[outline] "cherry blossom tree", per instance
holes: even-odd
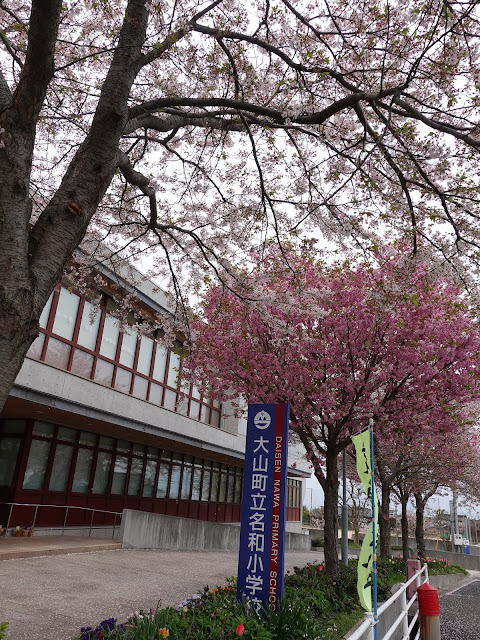
[[[381,522],[388,519],[390,496],[393,489],[403,501],[402,505],[406,508],[408,497],[412,497],[415,504],[415,537],[419,557],[425,557],[424,524],[424,515],[427,502],[440,489],[450,487],[458,488],[470,484],[470,480],[476,473],[480,459],[480,450],[477,430],[473,427],[471,422],[457,424],[455,428],[431,428],[429,424],[419,424],[414,437],[398,437],[394,443],[388,433],[376,438],[376,468],[382,489]],[[390,529],[384,526],[381,530],[381,555],[387,557],[390,553]],[[404,554],[408,553],[408,536],[404,543]]]
[[[478,264],[478,101],[479,75],[477,2],[407,1],[401,3],[344,1],[236,0],[1,0],[0,7],[0,313],[1,407],[38,329],[38,317],[79,243],[94,256],[101,241],[126,258],[153,251],[158,273],[172,272],[177,295],[182,275],[197,288],[204,269],[225,281],[246,258],[245,250],[274,238],[277,243],[300,236],[324,237],[364,251],[377,244],[385,232],[409,238],[413,252],[430,250],[459,271],[467,259],[473,275]]]
[[[289,402],[291,409],[291,428],[306,450],[325,495],[325,560],[329,572],[337,568],[337,513],[338,479],[337,456],[350,442],[351,435],[365,428],[372,416],[378,429],[390,434],[391,440],[416,432],[420,420],[450,430],[455,428],[465,401],[476,398],[480,392],[479,381],[480,334],[476,321],[453,286],[448,281],[432,279],[423,263],[411,262],[403,253],[383,261],[381,266],[371,270],[364,265],[327,267],[310,256],[287,255],[293,274],[274,250],[260,260],[258,273],[246,278],[243,296],[252,298],[250,306],[222,286],[212,286],[205,297],[203,317],[192,322],[193,350],[192,369],[197,380],[208,384],[225,398],[240,394],[249,402]]]

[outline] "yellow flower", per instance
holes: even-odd
[[[158,631],[159,636],[165,638],[167,638],[169,635],[169,630],[166,628],[160,628]]]

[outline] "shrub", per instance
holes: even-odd
[[[322,547],[323,549],[324,543],[324,539],[320,537],[313,537],[311,540],[311,546],[314,547]]]

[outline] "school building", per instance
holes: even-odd
[[[120,287],[136,298],[145,318],[171,313],[171,304],[167,296],[150,281],[140,278],[138,272],[103,268],[100,309],[65,283],[58,285],[41,315],[39,336],[32,345],[0,417],[0,524],[26,527],[35,520],[36,527],[107,525],[112,523],[113,514],[129,509],[215,522],[234,523],[240,521],[246,424],[244,419],[235,417],[231,407],[210,398],[189,382],[181,381],[180,338],[174,348],[168,350],[158,339],[158,334],[140,335],[132,324],[122,325],[113,314],[116,306],[111,287]],[[302,451],[291,445],[289,453],[287,504],[287,531],[300,532],[304,477],[310,475]]]

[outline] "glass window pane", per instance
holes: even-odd
[[[146,465],[143,492],[143,497],[153,497],[157,462],[153,460],[147,460]]]
[[[229,474],[228,479],[228,481],[227,502],[231,503],[233,502],[234,494],[235,477],[233,474]]]
[[[201,412],[201,421],[207,424],[209,424],[210,420],[210,408],[204,405],[202,405]]]
[[[196,386],[196,385],[193,384],[192,387],[192,397],[198,400],[199,400],[201,396],[200,392]]]
[[[49,491],[66,491],[70,472],[72,455],[73,455],[73,447],[70,445],[57,444],[55,452],[55,456],[52,469],[49,486]]]
[[[50,313],[53,297],[53,292],[52,292],[40,316],[39,322],[39,326],[44,329],[46,329]]]
[[[190,404],[190,417],[197,420],[199,419],[200,403],[192,400]]]
[[[133,332],[123,332],[122,344],[120,354],[120,363],[129,368],[133,368],[135,356],[137,341],[137,333]]]
[[[119,332],[119,325],[116,319],[107,315],[105,319],[100,350],[100,354],[115,361]]]
[[[72,492],[86,493],[88,489],[89,485],[93,456],[93,450],[80,448],[78,451],[72,488]]]
[[[170,469],[170,464],[162,462],[160,464],[156,495],[157,498],[166,498],[167,494],[168,481]]]
[[[125,483],[127,471],[128,463],[128,458],[121,456],[116,456],[113,476],[112,483],[111,493],[115,495],[123,495],[125,488]]]
[[[209,499],[210,487],[211,471],[208,469],[204,469],[203,480],[202,485],[201,496],[201,500],[204,501],[208,501]]]
[[[35,420],[33,428],[33,434],[46,437],[53,437],[55,430],[55,425],[41,421]]]
[[[70,355],[71,347],[67,344],[53,338],[50,338],[48,343],[47,352],[45,358],[46,363],[62,369],[67,369]]]
[[[160,382],[164,382],[165,375],[165,371],[167,355],[167,349],[162,345],[157,343],[156,346],[155,365],[154,363],[153,377]]]
[[[80,441],[79,439],[80,444],[85,444],[94,446],[96,443],[97,438],[96,434],[90,432],[82,431],[80,433]]]
[[[130,452],[131,447],[131,443],[127,440],[119,439],[116,445],[116,449],[123,452]]]
[[[57,438],[61,440],[65,440],[67,441],[74,442],[76,439],[77,430],[67,427],[59,426],[58,431]]]
[[[149,446],[147,450],[147,454],[149,458],[150,457],[158,458],[159,453],[159,449],[156,447]]]
[[[96,365],[94,380],[99,383],[107,386],[111,386],[112,379],[113,375],[114,365],[98,358]]]
[[[148,376],[150,374],[151,360],[153,351],[154,341],[150,338],[143,336],[140,343],[138,359],[137,366],[137,371],[143,374]]]
[[[192,469],[191,466],[184,466],[181,489],[181,499],[188,499],[190,495],[190,489],[192,473]]]
[[[133,452],[139,454],[144,454],[146,450],[146,446],[142,444],[134,443],[133,446]]]
[[[211,412],[211,417],[210,424],[215,427],[220,427],[220,412],[216,410],[212,409]]]
[[[27,357],[32,359],[39,360],[41,357],[45,340],[45,334],[41,333],[34,341],[31,345],[27,353]]]
[[[170,353],[170,359],[168,372],[167,383],[168,386],[176,388],[177,386],[180,367],[180,355],[172,351]]]
[[[164,388],[154,383],[151,383],[150,390],[149,402],[153,403],[160,406],[162,405],[163,394]]]
[[[31,445],[27,466],[25,473],[23,485],[23,489],[43,489],[45,474],[47,466],[51,443],[47,441],[33,439]]]
[[[113,449],[114,445],[114,439],[110,437],[104,436],[100,436],[99,439],[99,446],[103,448],[109,449]]]
[[[111,464],[111,459],[112,457],[110,453],[99,451],[98,453],[92,493],[99,494],[105,494],[107,493]]]
[[[17,460],[18,452],[20,447],[21,439],[19,438],[5,438],[0,438],[0,487],[11,487],[12,482]]]
[[[131,464],[130,475],[128,489],[128,495],[136,496],[140,495],[140,490],[142,477],[143,467],[143,460],[138,458],[133,458]]]
[[[94,360],[94,356],[84,352],[79,349],[75,349],[72,361],[71,372],[77,375],[88,378],[90,379]]]
[[[0,426],[0,432],[4,433],[19,434],[23,434],[25,429],[26,423],[25,419],[6,419],[1,421]]]
[[[174,391],[167,389],[165,389],[164,403],[163,404],[164,408],[174,411],[177,397],[177,393]]]
[[[202,472],[201,468],[195,468],[193,476],[192,495],[191,499],[197,501],[200,499]]]
[[[96,345],[98,330],[101,318],[101,310],[87,301],[85,301],[82,316],[77,343],[93,351],[94,351]]]
[[[134,396],[140,399],[145,400],[147,396],[148,388],[148,380],[137,375],[135,377],[133,391],[133,396]]]
[[[220,475],[220,481],[219,492],[218,501],[221,502],[225,502],[226,498],[227,473],[223,472]]]
[[[234,499],[235,503],[239,503],[241,502],[242,492],[242,477],[240,474],[236,474],[235,489],[235,494]]]
[[[114,388],[122,392],[126,393],[130,393],[131,383],[132,377],[132,373],[118,367],[116,374]]]
[[[65,338],[72,341],[80,299],[78,296],[61,287],[58,304],[53,325],[53,333]]]
[[[211,501],[217,501],[218,494],[219,478],[219,471],[215,468],[212,473],[211,499]]]
[[[169,499],[178,499],[180,486],[181,467],[177,465],[172,465],[171,480],[170,479]]]
[[[183,415],[188,415],[188,407],[189,399],[186,395],[179,394],[179,399],[177,405],[177,412]]]

